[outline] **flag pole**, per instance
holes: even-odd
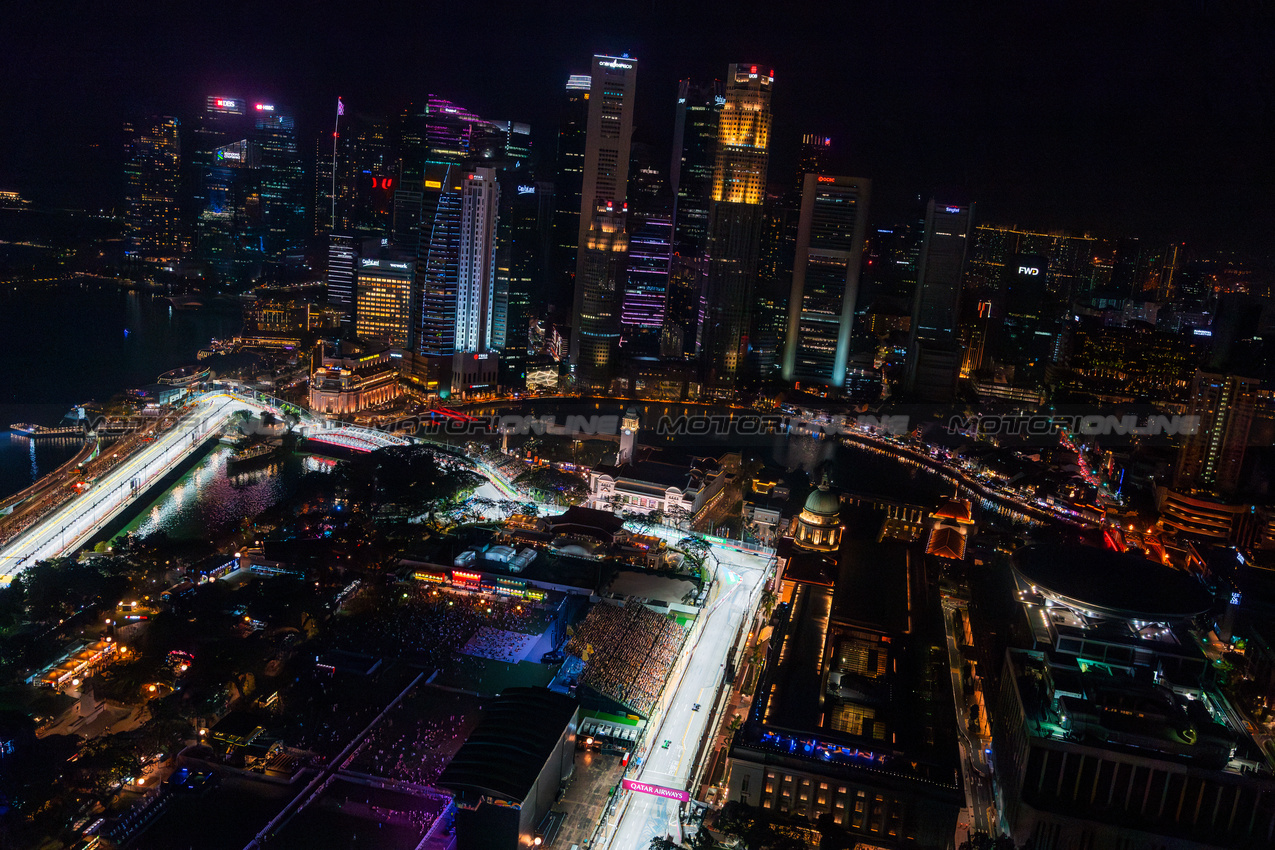
[[[339,119],[344,113],[343,104],[339,95],[336,116],[334,121],[333,144],[332,176],[331,197],[332,202],[331,223],[331,233],[336,231],[336,204],[337,196],[336,192],[337,164],[337,149],[339,133]]]

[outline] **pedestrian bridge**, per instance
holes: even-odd
[[[338,446],[360,452],[368,452],[392,446],[405,446],[411,443],[411,438],[358,426],[341,426],[328,429],[311,429],[306,432],[307,440]]]

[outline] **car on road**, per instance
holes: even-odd
[[[692,711],[699,711],[701,704],[699,703],[695,703],[692,707]]]

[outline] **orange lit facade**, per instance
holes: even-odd
[[[726,101],[720,114],[717,156],[711,200],[760,205],[765,196],[771,114],[770,105],[773,71],[765,72],[755,65],[732,65],[725,90]]]

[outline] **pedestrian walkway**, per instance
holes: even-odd
[[[569,849],[574,845],[583,848],[592,837],[602,817],[603,811],[613,798],[610,791],[619,784],[624,771],[620,756],[616,754],[584,751],[576,754],[575,773],[562,797],[552,809],[565,814],[556,835],[545,847]]]

